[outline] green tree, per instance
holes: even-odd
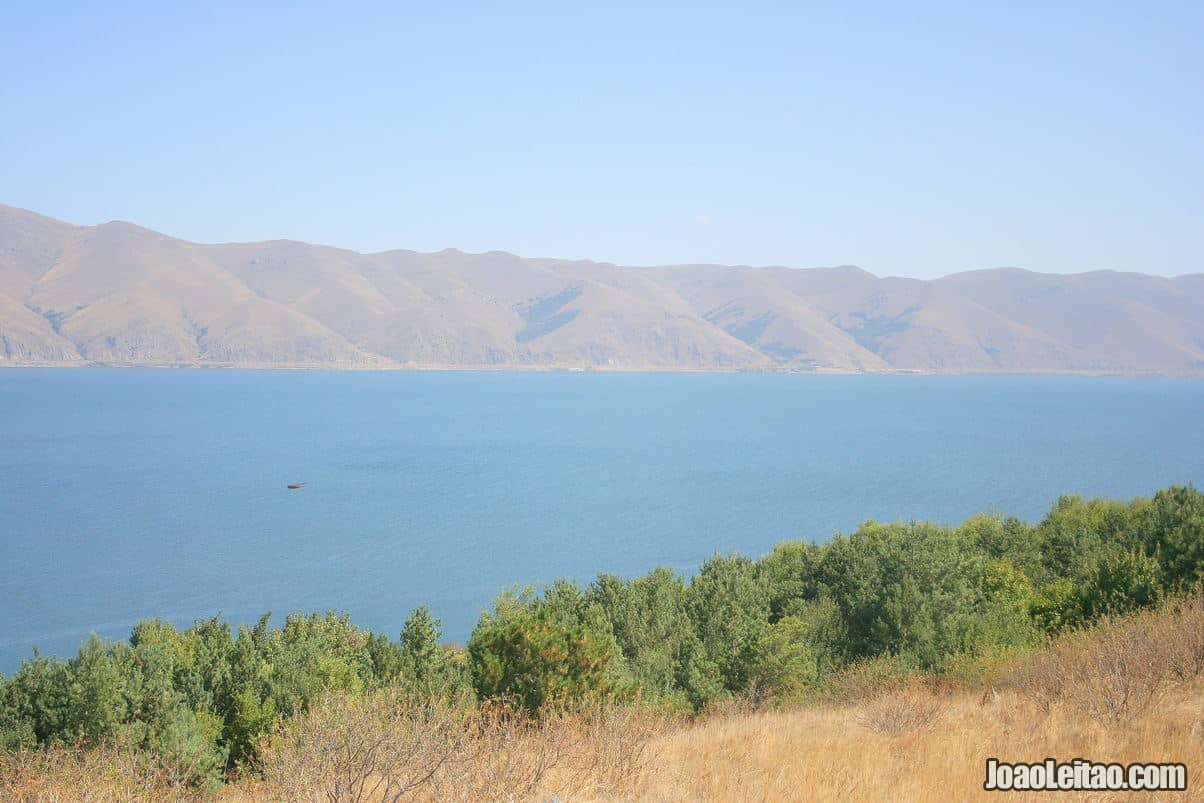
[[[452,699],[462,696],[467,690],[468,683],[462,668],[455,662],[441,644],[441,622],[433,617],[427,607],[423,605],[414,610],[405,622],[400,639],[400,661],[403,683],[412,691],[429,696],[437,695]]]
[[[1161,584],[1170,591],[1183,591],[1198,585],[1204,577],[1204,493],[1191,486],[1175,485],[1157,492],[1149,504],[1137,513],[1142,545],[1148,555],[1154,556],[1159,560]]]
[[[1045,518],[1037,526],[1035,532],[1040,548],[1045,575],[1041,580],[1067,578],[1079,583],[1096,563],[1102,553],[1112,546],[1128,547],[1135,545],[1133,510],[1121,501],[1094,499],[1086,501],[1076,495],[1064,495],[1059,498]]]
[[[1113,549],[1101,555],[1085,580],[1080,590],[1080,602],[1083,615],[1088,618],[1125,613],[1136,608],[1152,604],[1159,598],[1161,590],[1160,567],[1157,561],[1137,550]]]
[[[680,576],[668,569],[661,568],[627,583],[614,575],[600,575],[586,592],[584,621],[612,634],[626,672],[635,686],[648,698],[670,701],[680,696],[678,677],[680,656],[685,644],[697,638],[686,607],[687,586]]]
[[[270,697],[263,697],[253,686],[246,686],[240,690],[234,698],[231,710],[227,712],[223,725],[221,743],[227,749],[230,759],[236,763],[248,760],[255,756],[260,738],[271,731],[279,719],[275,701]]]
[[[977,631],[971,620],[984,611],[985,557],[970,540],[949,529],[928,523],[888,524],[866,522],[851,537],[838,534],[826,546],[817,571],[822,585],[841,612],[847,635],[848,658],[853,659],[896,654],[922,668],[939,668],[948,657],[978,646],[969,642]]]
[[[1073,582],[1068,579],[1059,579],[1046,584],[1035,591],[1029,606],[1030,614],[1034,622],[1045,631],[1052,634],[1079,624],[1083,618],[1081,595]]]
[[[198,620],[184,633],[189,663],[176,669],[175,686],[182,696],[186,707],[195,711],[225,712],[231,709],[234,691],[232,673],[234,640],[229,624],[216,616],[208,619]]]
[[[811,647],[809,622],[799,617],[786,616],[768,627],[762,634],[756,647],[751,673],[753,684],[763,689],[778,700],[787,701],[798,699],[814,686],[818,678],[818,664],[815,650]]]
[[[759,569],[766,582],[770,609],[770,621],[774,622],[788,615],[794,605],[815,599],[819,591],[816,572],[822,553],[822,547],[805,541],[786,541],[776,545],[771,553],[759,561]]]
[[[717,667],[725,689],[735,691],[745,688],[749,680],[752,660],[757,644],[769,624],[770,603],[767,583],[754,562],[745,557],[735,554],[728,556],[716,555],[704,563],[690,585],[687,597],[687,609],[699,638],[705,658]]]
[[[827,676],[849,661],[848,634],[840,608],[828,593],[824,592],[813,600],[795,600],[784,609],[782,619],[790,618],[805,624],[808,647],[816,661],[816,672],[820,679]]]
[[[28,710],[29,700],[23,697],[16,682],[12,680],[7,680],[0,674],[0,751],[16,751],[35,747],[38,741],[33,722]]]
[[[722,674],[719,666],[707,656],[700,640],[696,636],[685,640],[679,645],[675,655],[675,682],[690,709],[695,712],[700,712],[711,703],[727,694]]]
[[[31,660],[23,662],[17,673],[7,681],[7,703],[13,735],[9,738],[25,743],[31,730],[37,745],[69,740],[68,728],[72,717],[70,688],[71,674],[65,661],[41,656],[36,650]]]
[[[112,652],[122,679],[127,710],[128,732],[139,742],[144,742],[177,718],[178,710],[187,706],[184,695],[178,688],[181,679],[188,676],[192,665],[192,657],[187,638],[173,626],[160,620],[146,620],[137,624],[131,634],[128,645],[120,642],[113,645]]]
[[[228,748],[219,744],[222,728],[222,720],[213,713],[198,713],[182,707],[175,710],[164,724],[149,739],[147,749],[156,756],[160,764],[170,767],[177,776],[194,785],[211,788],[217,787],[221,781],[221,774],[228,757]]]
[[[490,612],[483,615],[469,639],[468,650],[475,689],[481,698],[505,698],[513,700],[535,713],[546,703],[557,700],[605,697],[621,691],[611,668],[613,638],[571,619],[561,605],[504,594]]]
[[[370,661],[373,675],[378,685],[386,685],[399,681],[405,670],[402,659],[401,645],[389,639],[386,634],[379,633],[372,636],[365,645]]]
[[[977,550],[990,560],[1005,560],[1027,577],[1032,578],[1040,575],[1043,569],[1040,542],[1036,530],[1015,517],[986,514],[980,514],[965,520],[957,529],[959,535],[969,540]]]
[[[68,663],[68,714],[65,734],[71,741],[76,739],[95,744],[111,738],[125,719],[127,711],[126,699],[123,693],[123,679],[113,656],[100,639],[94,635],[79,648],[78,655]]]

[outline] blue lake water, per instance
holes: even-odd
[[[220,612],[235,622],[252,622],[264,611],[346,609],[357,623],[397,635],[408,611],[424,601],[444,621],[446,638],[463,640],[482,609],[503,586],[572,576],[587,581],[601,570],[630,576],[663,564],[688,572],[717,550],[764,554],[780,539],[823,538],[869,518],[956,521],[981,510],[1003,510],[1035,521],[1062,491],[1127,498],[1204,478],[1204,382],[1155,378],[989,377],[439,372],[383,373],[184,370],[0,370],[0,671],[11,672],[37,643],[45,653],[69,654],[89,632],[122,639],[138,619],[161,615],[182,624]]]

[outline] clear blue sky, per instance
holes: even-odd
[[[854,263],[881,275],[931,276],[1005,264],[1061,273],[1107,268],[1173,275],[1204,270],[1204,2],[732,4],[570,3],[283,4],[67,3],[7,1],[0,26],[0,201],[80,223],[124,219],[198,242],[292,238],[370,250],[504,249],[528,256],[584,257],[630,264],[709,262],[804,266]]]

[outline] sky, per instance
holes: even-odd
[[[808,266],[854,264],[878,274],[927,278],[970,269],[1012,265],[1050,273],[1110,269],[1174,275],[1204,270],[1204,2],[1155,2],[629,3],[66,3],[5,0],[0,43],[0,202],[85,225],[121,219],[200,243],[293,238],[361,250],[506,250],[526,256],[588,258],[632,265],[696,263]]]

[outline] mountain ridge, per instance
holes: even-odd
[[[1038,273],[1015,267],[975,269],[928,280],[877,276],[856,266],[801,268],[692,264],[634,267],[605,262],[522,257],[503,251],[473,253],[450,249],[429,253],[398,249],[367,253],[288,239],[205,244],[178,239],[124,220],[82,227],[24,209],[0,205],[0,365],[234,366],[387,369],[446,368],[858,372],[1169,374],[1204,377],[1204,274],[1163,277],[1108,270],[1071,274]]]

